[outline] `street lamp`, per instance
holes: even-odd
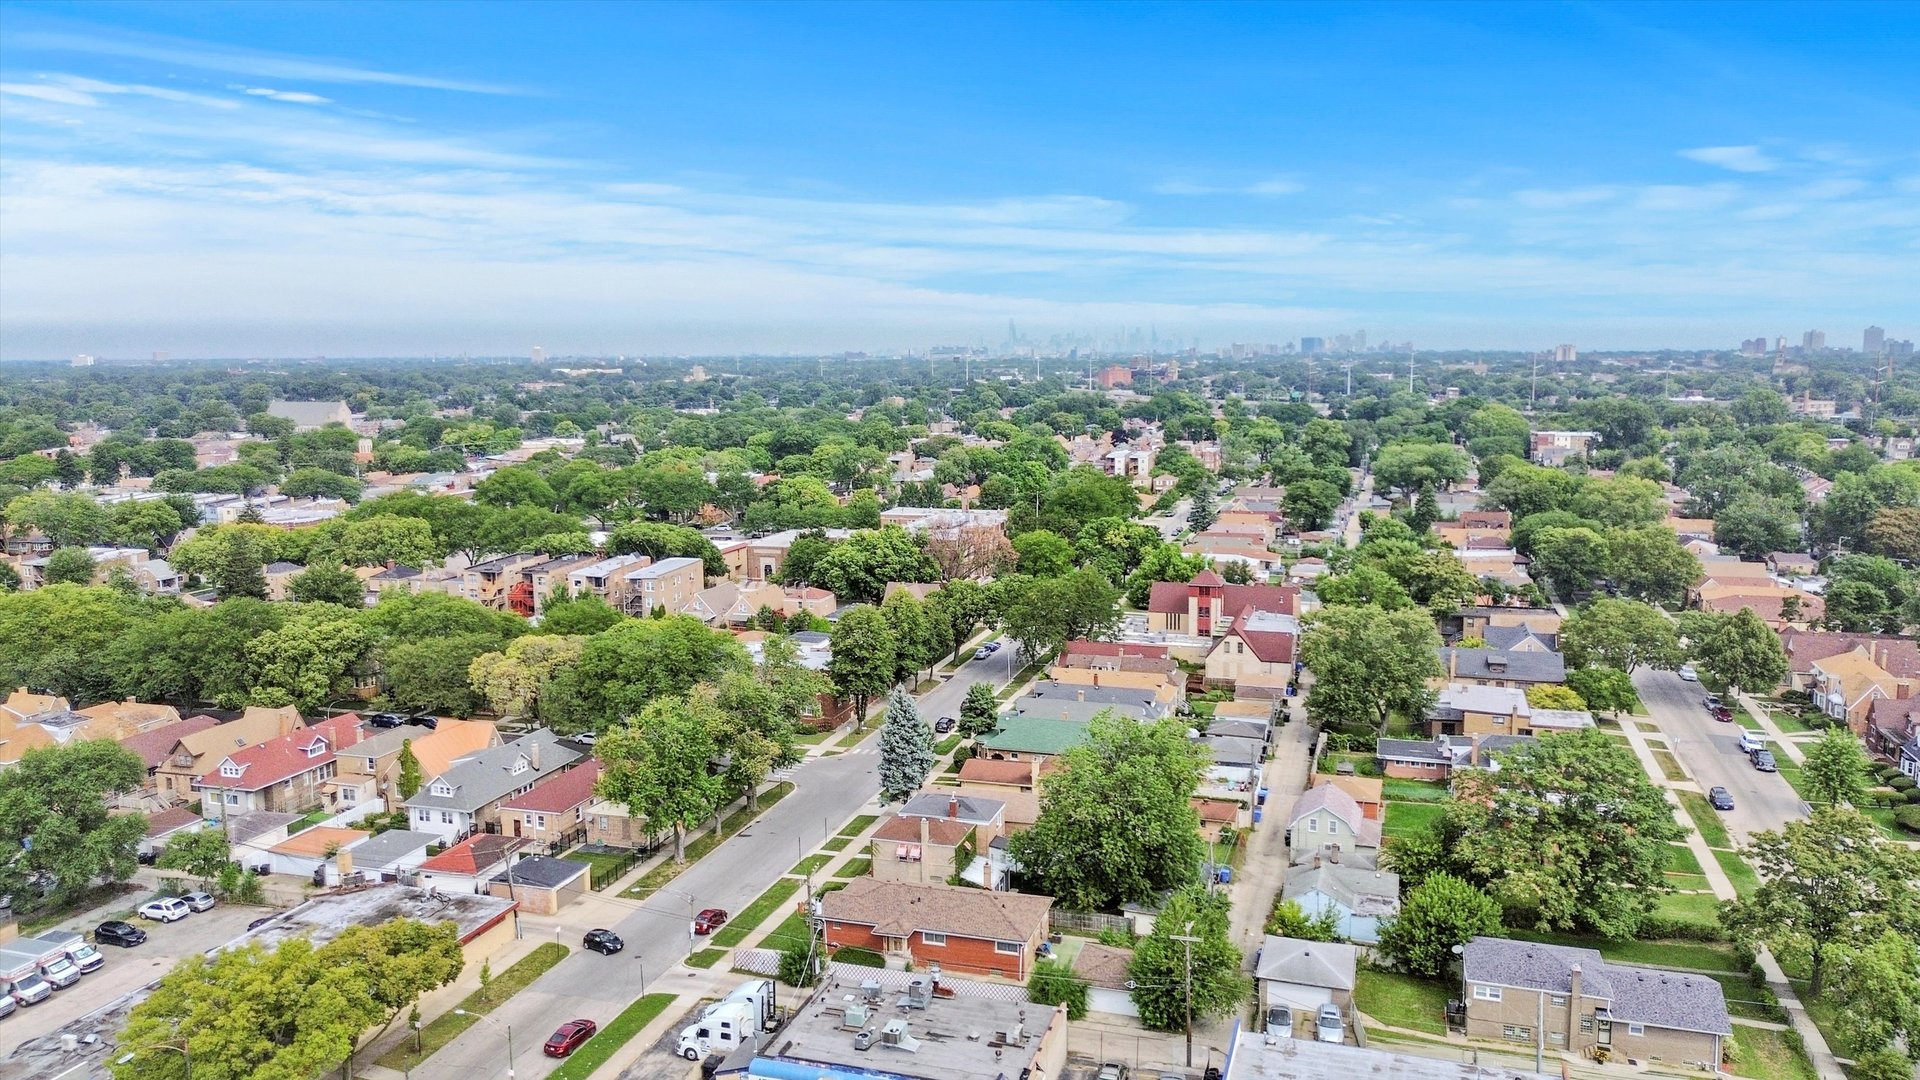
[[[514,1066],[514,1055],[511,1025],[504,1025],[485,1014],[472,1012],[459,1008],[453,1009],[454,1015],[467,1016],[484,1021],[505,1031],[508,1052],[507,1071],[508,1080],[513,1080],[515,1075]]]

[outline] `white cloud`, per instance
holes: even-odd
[[[1781,163],[1765,154],[1757,145],[1739,145],[1735,146],[1703,147],[1681,150],[1680,156],[1700,163],[1707,164],[1742,173],[1758,173],[1769,172],[1780,168]]]
[[[1206,184],[1184,179],[1174,179],[1154,184],[1148,189],[1155,194],[1173,196],[1245,195],[1272,197],[1294,194],[1304,190],[1304,184],[1284,177],[1274,177],[1250,183],[1229,185]]]
[[[156,36],[120,37],[60,32],[25,31],[12,36],[17,48],[130,58],[244,75],[324,83],[375,84],[485,94],[513,94],[521,91],[499,84],[384,71],[317,59],[231,48]]]
[[[229,89],[237,90],[245,94],[283,102],[305,104],[329,104],[331,99],[310,93],[297,91],[286,91],[263,87],[249,87],[242,85],[230,84]]]
[[[97,107],[100,103],[98,98],[86,93],[65,87],[39,84],[0,83],[0,94],[9,95],[53,103],[85,107]]]

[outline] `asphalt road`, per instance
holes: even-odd
[[[1633,678],[1644,704],[1666,737],[1667,743],[1704,792],[1714,786],[1724,786],[1734,798],[1735,809],[1720,815],[1737,842],[1744,842],[1752,833],[1780,829],[1785,823],[1806,817],[1798,793],[1777,774],[1756,771],[1736,744],[1742,729],[1738,723],[1715,721],[1700,702],[1706,691],[1697,683],[1687,682],[1670,672],[1641,670]]]
[[[545,1076],[559,1063],[542,1055],[540,1043],[563,1021],[584,1016],[604,1025],[689,953],[692,914],[712,905],[739,912],[878,792],[876,740],[871,739],[851,752],[808,760],[790,775],[796,789],[755,822],[645,901],[619,902],[631,912],[610,925],[625,941],[625,951],[612,957],[579,950],[580,935],[590,927],[564,911],[558,924],[560,939],[577,951],[490,1015],[496,1022],[475,1025],[411,1073],[425,1080],[482,1080],[509,1075],[505,1035],[512,1029],[514,1079]],[[944,715],[956,716],[968,687],[978,681],[1000,686],[1023,665],[1010,643],[991,659],[967,662],[957,674],[919,699],[920,708],[929,723]],[[522,920],[529,933],[554,934],[551,920]]]

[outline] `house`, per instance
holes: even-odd
[[[1047,933],[1052,897],[934,884],[918,884],[869,878],[857,878],[844,889],[825,894],[819,904],[825,944],[830,954],[841,947],[859,947],[886,956],[908,957],[917,968],[939,963],[942,971],[994,975],[1025,981]]]
[[[714,627],[748,626],[763,607],[784,618],[789,615],[786,591],[773,583],[751,581],[741,583],[722,581],[696,593],[677,613],[690,615]]]
[[[127,736],[119,740],[121,745],[141,758],[146,767],[149,789],[154,788],[156,771],[164,764],[182,738],[216,727],[220,723],[216,718],[202,714],[187,718],[140,733]]]
[[[1133,1017],[1140,1014],[1131,996],[1132,982],[1130,968],[1133,957],[1132,950],[1103,944],[1095,940],[1083,944],[1071,963],[1073,973],[1088,984],[1088,1011]]]
[[[137,845],[137,853],[141,855],[154,854],[163,849],[174,836],[199,830],[205,826],[204,818],[184,807],[173,807],[148,815],[148,826],[145,836]]]
[[[601,762],[590,759],[576,767],[541,780],[525,793],[503,802],[499,809],[502,832],[532,840],[537,850],[553,853],[584,841],[587,833],[585,808],[595,800],[594,786],[601,773]]]
[[[1788,627],[1779,634],[1787,657],[1789,670],[1785,688],[1811,693],[1815,679],[1814,664],[1820,660],[1865,648],[1869,651],[1877,665],[1897,679],[1920,678],[1920,642],[1891,635],[1821,631]]]
[[[1825,716],[1844,721],[1856,734],[1865,734],[1869,712],[1876,701],[1888,699],[1905,699],[1913,696],[1916,679],[1897,677],[1878,661],[1887,654],[1883,646],[1863,645],[1852,650],[1812,661],[1811,683],[1808,690],[1813,702]]]
[[[1258,990],[1258,1007],[1262,1014],[1272,1005],[1285,1004],[1291,1006],[1297,1022],[1310,1026],[1319,1006],[1330,1003],[1339,1006],[1344,1017],[1350,1013],[1357,972],[1357,949],[1354,945],[1338,942],[1313,942],[1267,934],[1259,948],[1254,972]]]
[[[1481,636],[1488,649],[1493,651],[1559,655],[1559,637],[1558,633],[1542,632],[1530,626],[1487,626]]]
[[[550,561],[546,554],[534,552],[522,552],[503,555],[472,564],[462,572],[462,590],[467,597],[492,609],[502,611],[511,610],[511,595],[513,587],[520,579],[520,571]]]
[[[1447,626],[1449,639],[1461,637],[1478,637],[1487,640],[1487,630],[1492,627],[1525,627],[1544,634],[1557,634],[1564,618],[1554,609],[1496,605],[1477,605],[1461,609],[1449,622],[1457,621],[1457,625]]]
[[[1173,686],[1159,681],[1153,689],[1117,685],[1115,679],[1103,680],[1099,685],[1062,683],[1047,678],[1034,683],[1027,693],[1012,702],[1010,711],[1015,714],[1073,719],[1088,719],[1110,709],[1116,716],[1146,721],[1161,719],[1172,714],[1178,704]]]
[[[401,751],[410,744],[423,778],[435,776],[447,770],[453,761],[499,744],[498,728],[492,723],[468,720],[442,719],[432,731],[411,725],[374,732],[340,756],[339,772],[327,785],[329,807],[344,808],[378,798],[393,808],[402,803],[398,790]]]
[[[565,590],[571,595],[570,575],[577,569],[598,563],[600,559],[596,554],[560,556],[520,567],[516,579],[508,586],[507,609],[521,615],[530,617],[540,614],[548,600],[560,591]]]
[[[538,782],[570,767],[583,755],[565,746],[551,730],[541,729],[514,741],[466,756],[430,780],[404,804],[409,813],[410,829],[438,834],[448,843],[483,829],[491,831],[499,826],[499,807],[503,803],[529,791]]]
[[[93,720],[92,726],[103,733],[109,731],[116,732],[111,737],[119,739],[134,735],[147,733],[162,727],[178,723],[181,719],[178,710],[169,705],[142,703],[130,697],[124,700],[104,702],[74,711]]]
[[[195,782],[194,789],[201,794],[204,814],[210,819],[263,810],[298,813],[320,806],[324,800],[323,784],[338,772],[337,753],[352,746],[364,737],[364,726],[358,714],[343,713],[290,733],[224,755]]]
[[[1039,780],[1052,770],[1042,759],[1013,760],[973,757],[962,764],[959,773],[957,790],[966,795],[988,797],[1002,802],[1005,827],[1009,833],[1029,827],[1037,820],[1040,800]]]
[[[1309,779],[1310,786],[1332,785],[1340,788],[1353,798],[1361,810],[1364,817],[1370,820],[1380,820],[1383,815],[1383,782],[1382,778],[1351,775],[1316,774]]]
[[[1869,751],[1892,763],[1905,775],[1920,779],[1920,700],[1910,698],[1893,700],[1885,699],[1875,701],[1869,713],[1866,741]]]
[[[871,981],[870,992],[852,983],[828,981],[791,1009],[787,1025],[755,1052],[742,1052],[720,1068],[719,1076],[819,1080],[1058,1080],[1067,1076],[1068,1022],[1065,1006],[1046,1007],[1000,994],[1003,989],[947,980],[936,974],[868,969],[860,981]],[[931,993],[937,982],[959,990],[945,997]],[[862,1026],[870,1033],[869,1039],[855,1043]]]
[[[1264,741],[1210,732],[1194,736],[1191,740],[1207,754],[1208,762],[1204,769],[1199,789],[1203,795],[1239,800],[1260,786],[1268,746]]]
[[[348,849],[370,837],[371,832],[352,828],[317,826],[295,834],[267,849],[271,872],[312,879],[336,886],[346,874],[351,872],[352,864]]]
[[[1219,842],[1226,831],[1240,827],[1247,816],[1246,806],[1239,801],[1215,798],[1193,797],[1189,801],[1199,818],[1201,836],[1211,843]]]
[[[439,841],[435,834],[402,829],[396,829],[376,834],[354,845],[350,850],[352,869],[375,881],[398,881],[402,875],[411,876],[428,857],[429,848]]]
[[[1569,430],[1565,431],[1533,431],[1530,437],[1530,458],[1537,464],[1558,467],[1570,459],[1586,455],[1599,438],[1598,432]]]
[[[1282,898],[1296,903],[1309,918],[1319,918],[1330,912],[1334,918],[1338,936],[1347,941],[1370,945],[1378,943],[1381,920],[1391,920],[1400,911],[1400,884],[1398,875],[1391,872],[1316,858],[1312,863],[1288,868],[1283,879]]]
[[[1495,767],[1493,755],[1517,745],[1534,741],[1532,737],[1515,734],[1443,735],[1427,740],[1382,739],[1377,741],[1375,755],[1387,777],[1435,781],[1448,781],[1457,770]]]
[[[992,841],[977,826],[960,820],[932,817],[908,817],[892,814],[877,828],[870,841],[871,875],[881,880],[917,884],[956,882],[962,872],[971,871],[976,883],[991,889],[1005,886],[983,857],[986,845]]]
[[[354,417],[345,401],[270,400],[266,410],[269,416],[292,421],[296,433],[313,431],[332,424],[350,425]]]
[[[300,728],[304,721],[292,707],[278,708],[249,707],[240,717],[212,727],[181,734],[162,762],[152,772],[157,793],[171,800],[183,803],[196,799],[195,782],[224,755],[288,734]]]
[[[1524,690],[1534,686],[1563,684],[1565,680],[1565,661],[1560,653],[1548,651],[1515,651],[1499,648],[1475,648],[1441,647],[1440,658],[1446,670],[1445,683],[1517,688]]]
[[[1296,648],[1300,632],[1299,621],[1292,615],[1254,610],[1248,612],[1230,629],[1215,639],[1206,655],[1205,678],[1207,687],[1232,689],[1237,697],[1274,699],[1285,697],[1295,677]]]
[[[1192,536],[1181,548],[1182,553],[1189,556],[1199,556],[1216,565],[1223,565],[1228,562],[1238,562],[1248,568],[1256,577],[1268,574],[1282,566],[1284,560],[1281,555],[1267,549],[1258,538],[1234,532],[1209,531]]]
[[[1787,577],[1814,575],[1818,570],[1818,560],[1810,554],[1802,552],[1792,553],[1775,551],[1766,556],[1764,564],[1775,574]]]
[[[1147,664],[1170,664],[1176,669],[1171,673],[1154,670],[1130,670],[1107,666],[1073,666],[1057,663],[1048,669],[1046,682],[1066,686],[1088,686],[1141,691],[1152,695],[1156,702],[1170,703],[1176,710],[1186,699],[1186,675],[1178,670],[1177,662],[1169,661],[1143,661]]]
[[[289,838],[293,827],[304,820],[304,815],[275,811],[257,811],[225,818],[223,826],[233,859],[253,869],[260,875],[271,872],[270,849]]]
[[[289,588],[291,580],[307,569],[303,564],[285,561],[275,561],[264,566],[262,570],[267,586],[267,599],[276,603],[289,599]]]
[[[1530,720],[1532,711],[1522,690],[1514,687],[1452,683],[1441,688],[1424,718],[1432,735],[1481,735],[1522,733]]]
[[[592,595],[620,609],[623,596],[621,585],[624,572],[629,568],[648,565],[652,560],[646,555],[624,554],[601,559],[573,567],[566,572],[564,579],[569,596],[577,598]]]
[[[1052,719],[1037,716],[1002,715],[995,730],[976,739],[976,756],[991,760],[1028,761],[1037,764],[1087,741],[1089,724],[1084,720]]]
[[[673,557],[628,570],[620,576],[617,606],[631,615],[646,615],[658,610],[677,612],[683,610],[704,587],[703,559],[688,557]],[[613,596],[608,596],[609,603],[615,603]]]
[[[1611,1057],[1685,1065],[1722,1062],[1724,1041],[1733,1034],[1721,984],[1710,976],[1609,963],[1593,949],[1475,936],[1463,949],[1467,1037],[1506,1041],[1571,1055],[1588,1056],[1603,1047]]]
[[[1335,785],[1322,785],[1308,790],[1295,801],[1288,823],[1287,841],[1292,860],[1296,862],[1330,851],[1349,853],[1362,862],[1376,857],[1381,841],[1381,822],[1367,817],[1351,795]]]
[[[1293,585],[1230,585],[1211,569],[1200,572],[1189,582],[1160,582],[1153,585],[1149,597],[1147,623],[1149,632],[1207,638],[1224,634],[1238,618],[1251,610],[1298,616],[1299,588]]]
[[[591,865],[584,862],[532,854],[511,863],[499,874],[490,879],[485,890],[489,895],[516,901],[522,910],[533,914],[557,915],[562,908],[583,896],[591,889]]]
[[[486,893],[485,883],[506,870],[514,855],[527,845],[526,840],[493,833],[477,833],[425,860],[418,866],[419,886],[457,894]]]

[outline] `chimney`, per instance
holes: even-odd
[[[531,744],[528,751],[528,760],[531,767],[536,771],[540,769],[541,765],[541,743],[536,739],[530,741]]]
[[[1313,857],[1312,864],[1312,869],[1317,870],[1321,868],[1322,859],[1320,854],[1316,853]]]
[[[1579,1006],[1578,1000],[1581,995],[1581,979],[1582,973],[1581,966],[1577,963],[1571,967],[1569,975],[1570,979],[1570,990],[1569,999],[1570,1007],[1577,1010]]]
[[[1458,652],[1458,648],[1449,651],[1448,676],[1450,681],[1457,676]]]
[[[951,819],[957,818],[959,809],[958,804],[957,795],[950,795],[950,798],[947,813],[947,817]]]
[[[1076,700],[1084,702],[1085,700],[1085,692],[1084,688],[1076,690]]]

